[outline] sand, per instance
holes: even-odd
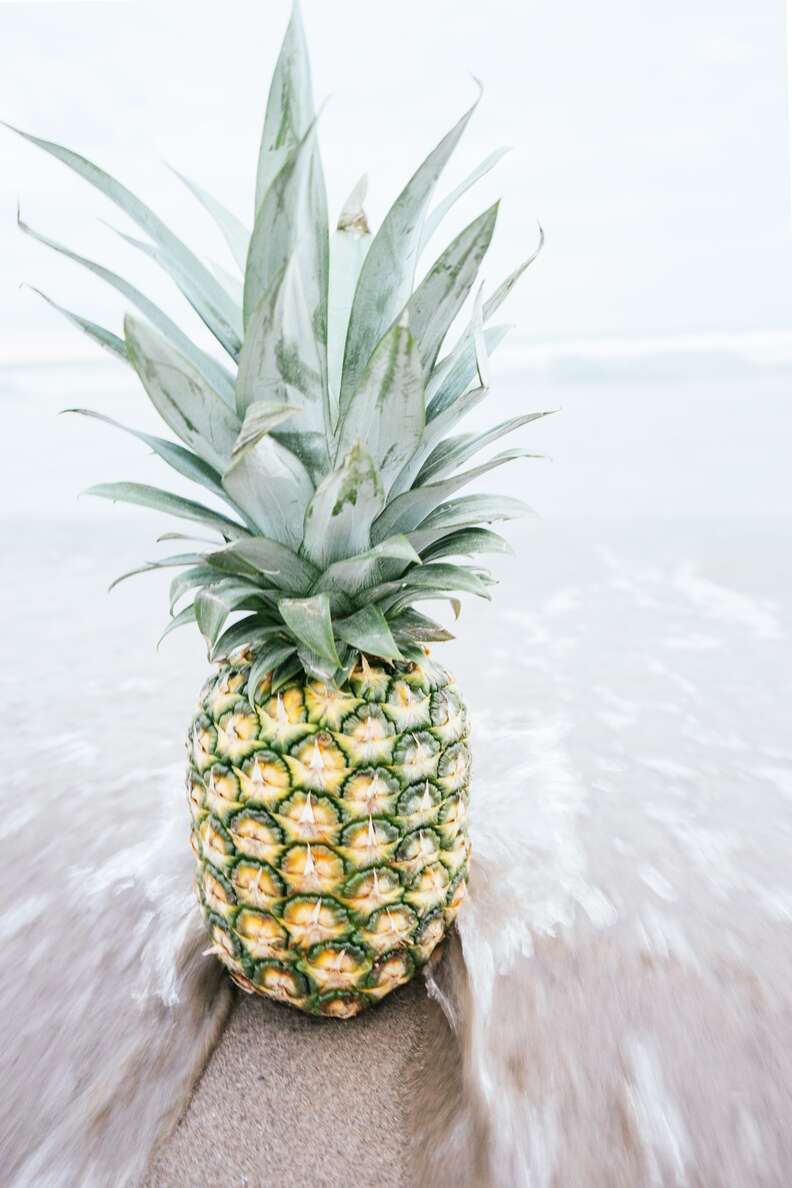
[[[404,1188],[415,1185],[406,1112],[408,1083],[413,1083],[424,1057],[429,1037],[445,1026],[438,1006],[430,1000],[420,977],[354,1021],[319,1020],[261,999],[241,995],[228,1025],[195,1090],[185,1116],[153,1160],[144,1188],[236,1188],[343,1188]]]

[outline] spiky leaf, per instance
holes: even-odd
[[[388,659],[401,659],[401,653],[394,639],[385,617],[380,609],[374,606],[365,606],[350,616],[335,623],[336,634],[347,643],[362,652]]]
[[[490,154],[457,186],[433,209],[426,219],[423,227],[421,241],[421,251],[427,244],[446,215],[461,197],[478,181],[494,168],[507,152],[511,151],[507,148],[500,148]]]
[[[329,255],[326,198],[315,135],[315,126],[311,126],[300,142],[290,153],[262,197],[251,237],[246,266],[244,289],[244,318],[246,327],[263,296],[268,293],[290,260],[299,275],[311,325],[317,338],[323,339],[326,325]]]
[[[405,324],[397,324],[385,335],[374,352],[359,387],[347,407],[339,428],[338,457],[344,457],[358,439],[363,440],[379,471],[382,483],[386,492],[406,462],[414,453],[420,443],[424,427],[424,397],[423,374],[420,359],[413,336]]]
[[[450,556],[470,556],[482,553],[509,553],[513,551],[506,540],[492,531],[481,528],[468,528],[452,532],[429,545],[421,552],[422,559],[427,562]]]
[[[258,590],[248,582],[223,579],[203,587],[198,591],[194,602],[196,622],[210,649],[214,647],[223,625],[230,614],[239,609],[253,609],[256,605]]]
[[[439,443],[429,456],[421,469],[418,478],[420,482],[433,481],[449,473],[468,460],[482,449],[504,436],[527,424],[551,414],[552,410],[548,410],[515,417],[499,423],[490,430],[480,434],[468,433],[449,438]]]
[[[248,529],[227,517],[203,505],[166,491],[148,485],[131,482],[117,482],[97,485],[86,490],[86,494],[108,499],[114,502],[125,502],[161,511],[174,516],[210,525],[217,528],[229,539],[243,538],[249,535]]]
[[[43,139],[6,124],[13,131],[58,159],[102,192],[140,226],[151,239],[163,249],[184,275],[189,277],[203,298],[205,319],[211,330],[233,355],[237,352],[240,344],[234,324],[234,311],[227,294],[206,267],[145,203],[98,166],[63,146]]]
[[[434,365],[444,338],[471,290],[480,266],[492,239],[498,211],[497,202],[466,227],[440,255],[412,296],[407,307],[409,323],[418,346],[424,371],[427,375]]]
[[[340,409],[342,414],[356,389],[373,350],[408,301],[413,282],[423,221],[437,181],[472,116],[476,103],[465,114],[429,155],[407,184],[387,214],[371,244],[362,267],[350,315],[340,397]]]
[[[73,408],[63,412],[77,414],[94,419],[117,428],[143,442],[177,472],[184,477],[201,485],[220,497],[224,495],[219,473],[201,458],[178,444],[156,436],[131,428],[105,415],[89,409]]]
[[[146,318],[190,361],[227,403],[233,403],[233,382],[227,370],[199,348],[158,306],[122,277],[94,261],[80,255],[63,245],[37,232],[24,222],[18,214],[17,222],[20,229],[39,242],[86,268],[119,292],[141,311]]]
[[[518,518],[531,513],[531,509],[521,500],[505,496],[480,494],[461,497],[442,504],[426,517],[417,530],[410,532],[408,538],[418,552],[422,554],[433,543],[454,529],[473,527],[481,524]]]
[[[360,272],[372,238],[363,207],[368,179],[364,176],[360,180],[342,208],[335,231],[330,241],[330,263],[327,336],[328,346],[328,382],[333,421],[337,419],[344,351],[351,307]]]
[[[262,438],[295,414],[295,409],[292,405],[268,401],[257,401],[247,407],[241,429],[232,449],[231,461],[236,461],[256,445]]]
[[[407,607],[390,620],[390,626],[396,640],[404,638],[416,643],[442,642],[451,640],[455,637],[448,629],[412,607]]]
[[[102,326],[60,305],[35,287],[29,286],[34,292],[65,317],[74,325],[99,345],[121,359],[125,362],[129,361],[126,344],[118,335]]]
[[[236,455],[223,476],[223,487],[264,535],[295,550],[302,544],[303,523],[307,506],[314,493],[314,486],[309,474],[299,459],[270,435],[264,435],[249,449]]]
[[[278,604],[278,608],[285,622],[296,638],[309,649],[338,668],[340,662],[334,641],[329,599],[326,594],[319,594],[303,599],[281,599]]]
[[[526,451],[513,450],[503,452],[487,462],[451,478],[412,489],[397,497],[378,518],[372,529],[372,539],[379,540],[394,533],[407,533],[418,527],[431,513],[459,489],[494,468],[524,456]]]
[[[125,320],[125,335],[129,356],[151,401],[166,423],[191,449],[221,473],[225,469],[240,428],[238,420],[222,399],[208,384],[203,376],[163,338],[144,323],[127,316]]]
[[[244,343],[240,356],[236,390],[236,405],[240,416],[244,416],[251,403],[264,401],[290,405],[301,411],[297,431],[323,433],[325,428],[323,369],[324,365],[300,271],[292,259],[280,271],[259,301],[249,320]]]
[[[229,210],[202,187],[174,168],[174,173],[190,191],[211,216],[219,228],[240,271],[244,272],[250,235],[249,231],[235,214]]]
[[[208,553],[206,558],[209,563],[224,572],[250,576],[258,574],[265,575],[273,585],[282,590],[293,592],[307,592],[319,575],[319,571],[307,561],[282,544],[262,536],[240,540],[223,549]]]
[[[405,536],[394,536],[359,555],[333,564],[322,575],[316,585],[317,590],[341,590],[348,594],[352,595],[373,583],[378,567],[383,560],[396,560],[408,563],[420,563],[421,559]]]
[[[471,333],[460,339],[448,356],[437,365],[427,385],[427,425],[466,394],[477,375],[477,363],[473,337]],[[486,329],[483,338],[490,356],[505,338],[510,328],[507,324]]]
[[[352,557],[366,550],[370,544],[371,525],[384,506],[384,493],[378,470],[367,450],[358,441],[334,471],[325,478],[316,491],[306,511],[303,554],[320,569],[325,569],[336,560]]]
[[[260,146],[256,182],[255,208],[258,212],[265,195],[282,164],[286,154],[302,139],[314,120],[314,106],[309,58],[306,41],[298,6],[294,5],[271,81]]]

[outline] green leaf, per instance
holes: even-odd
[[[97,485],[87,489],[86,494],[108,499],[114,502],[125,502],[161,511],[174,516],[210,525],[217,528],[226,536],[232,538],[241,538],[250,535],[244,526],[205,506],[172,493],[147,485],[131,482],[117,482]]]
[[[125,361],[129,362],[126,345],[122,339],[114,333],[99,325],[71,311],[60,305],[39,290],[32,286],[28,286],[35,293],[101,346]]]
[[[428,374],[434,366],[442,343],[452,323],[461,309],[472,288],[482,261],[490,245],[498,213],[497,202],[466,227],[441,254],[411,297],[407,307],[409,323],[417,343],[424,372]]]
[[[237,504],[265,536],[297,551],[302,544],[304,519],[309,502],[314,494],[314,486],[309,474],[299,459],[270,435],[264,435],[253,446],[235,457],[222,477],[223,487]]]
[[[455,346],[449,355],[436,366],[427,385],[427,425],[466,394],[477,373],[477,365],[472,332],[467,338],[463,336]],[[484,340],[489,356],[500,345],[510,328],[507,324],[485,330]]]
[[[300,411],[299,430],[324,433],[325,419],[323,369],[324,363],[299,268],[294,260],[289,260],[260,299],[248,321],[244,343],[240,355],[236,391],[236,407],[242,417],[253,403],[264,401],[288,405]]]
[[[223,549],[207,554],[206,559],[210,564],[223,571],[248,576],[263,574],[270,578],[272,585],[288,592],[306,593],[319,575],[319,571],[315,567],[283,545],[264,537],[252,537],[235,543]]]
[[[195,623],[195,609],[193,603],[185,608],[177,615],[172,618],[161,635],[156,645],[156,649],[159,650],[160,645],[166,637],[179,627],[190,624]]]
[[[212,587],[225,598],[236,597],[237,605],[233,609],[239,608],[259,611],[275,609],[277,600],[273,593],[265,590],[254,582],[243,578],[225,578],[213,567],[205,563],[202,556],[201,563],[174,578],[170,588],[170,607],[172,613],[176,603],[186,591],[197,586]]]
[[[465,592],[490,600],[486,582],[482,580],[478,572],[469,567],[439,563],[430,563],[414,569],[397,581],[384,583],[365,592],[359,598],[364,605],[379,603],[387,613],[395,614],[405,606],[420,599],[425,591],[450,593]]]
[[[285,638],[283,624],[275,622],[271,616],[260,613],[256,613],[236,622],[226,629],[218,639],[213,649],[211,658],[215,660],[221,656],[225,656],[242,646],[255,646],[269,640]]]
[[[214,275],[230,296],[236,309],[240,311],[240,326],[241,324],[241,313],[243,298],[243,279],[234,275],[215,260],[208,259],[207,263]]]
[[[467,565],[450,565],[439,562],[432,562],[417,569],[411,569],[405,578],[405,585],[411,589],[429,589],[433,590],[446,589],[467,594],[477,594],[481,598],[488,599],[490,595],[486,586],[493,583],[482,581],[480,571],[472,569]]]
[[[521,500],[505,496],[478,494],[452,500],[436,508],[421,524],[418,530],[409,533],[409,540],[421,555],[430,545],[444,536],[451,530],[472,527],[480,524],[513,519],[531,513],[531,509]]]
[[[488,388],[478,387],[467,392],[458,399],[441,414],[428,422],[418,449],[405,465],[391,488],[390,497],[392,503],[396,495],[406,491],[416,483],[416,478],[422,471],[424,464],[436,448],[440,447],[449,430],[460,420],[466,416],[488,395]]]
[[[387,490],[420,443],[424,427],[424,387],[421,363],[413,336],[406,325],[398,324],[388,331],[376,348],[366,369],[360,386],[348,404],[339,428],[337,459],[347,454],[358,440],[362,440],[378,468],[383,486]]]
[[[422,224],[437,180],[460,139],[477,105],[478,99],[432,152],[415,173],[389,211],[372,241],[362,266],[350,315],[345,352],[340,398],[340,410],[343,415],[359,383],[374,348],[398,316],[410,297],[419,250]]]
[[[272,679],[271,694],[277,694],[284,687],[295,678],[299,678],[303,671],[301,662],[297,656],[286,660],[274,671]]]
[[[124,581],[134,576],[164,568],[192,565],[198,563],[202,560],[202,555],[193,553],[176,555],[151,562],[147,562],[140,566],[119,576],[111,582],[108,588],[108,593]]]
[[[403,637],[415,643],[444,642],[456,638],[445,627],[411,607],[407,607],[396,616],[390,620],[390,626],[397,642]]]
[[[147,445],[172,468],[184,477],[201,485],[220,497],[225,497],[219,474],[211,466],[196,455],[175,443],[131,428],[103,414],[88,409],[74,408],[62,410],[66,413],[73,413],[94,419],[117,428],[133,436]]]
[[[18,212],[17,221],[19,228],[37,241],[86,268],[119,292],[137,307],[152,324],[185,356],[228,403],[233,403],[233,380],[227,371],[217,362],[198,348],[188,336],[154,303],[122,277],[99,264],[74,252],[65,246],[35,231],[21,219]]]
[[[479,289],[474,305],[470,348],[455,362],[452,354],[446,375],[448,385],[461,383],[459,388],[444,387],[438,394],[443,406],[439,412],[430,417],[419,449],[398,477],[393,491],[401,493],[414,484],[417,475],[435,447],[441,444],[451,428],[481,402],[489,390],[490,379],[489,374],[487,339],[483,324],[482,299],[482,285]],[[478,374],[479,386],[466,391],[468,383]],[[435,402],[430,399],[430,409]]]
[[[188,276],[195,287],[203,295],[204,319],[209,327],[234,355],[239,349],[239,337],[234,328],[234,312],[227,294],[203,264],[163,222],[154,212],[125,187],[93,163],[64,147],[37,137],[6,124],[13,131],[58,159],[103,193],[141,227],[144,231],[169,257],[183,275]]]
[[[359,555],[333,563],[322,575],[315,585],[317,591],[341,590],[348,594],[353,595],[372,583],[381,561],[389,559],[421,564],[421,559],[405,536],[394,536]]]
[[[196,541],[209,544],[216,548],[223,544],[222,539],[215,537],[206,537],[197,535],[197,533],[166,532],[159,535],[156,539],[157,543],[173,540]]]
[[[308,676],[327,684],[334,683],[335,675],[341,665],[336,665],[331,661],[325,660],[316,653],[303,646],[298,646],[297,651],[297,656],[304,671]]]
[[[363,206],[368,181],[364,175],[359,181],[344,205],[338,220],[337,228],[330,241],[329,287],[327,340],[328,344],[328,379],[333,422],[337,419],[345,344],[351,307],[360,272],[372,238]]]
[[[301,461],[310,475],[314,486],[318,486],[326,475],[329,467],[327,448],[328,440],[323,432],[311,433],[279,427],[272,431],[272,436]]]
[[[551,414],[552,410],[548,410],[515,417],[502,422],[482,434],[468,433],[441,441],[429,455],[418,475],[418,482],[422,483],[440,478],[457,468],[482,449],[504,436],[527,424]],[[453,412],[462,401],[460,400],[441,416],[436,418],[432,424],[439,424],[447,414]],[[542,455],[531,455],[538,458]]]
[[[429,514],[465,485],[496,467],[524,456],[526,451],[514,450],[501,453],[488,461],[461,474],[424,486],[414,488],[400,495],[386,507],[373,526],[372,537],[376,542],[394,533],[408,533],[420,526]]]
[[[187,591],[199,586],[212,584],[220,579],[218,572],[210,566],[204,563],[204,556],[199,556],[196,564],[191,568],[177,575],[171,582],[169,592],[169,604],[172,615],[176,604]]]
[[[228,616],[235,610],[248,604],[251,598],[251,588],[249,583],[237,583],[232,580],[222,579],[214,584],[203,587],[199,590],[194,602],[196,622],[210,649],[214,647],[223,625]]]
[[[334,626],[336,634],[347,643],[360,651],[386,659],[401,659],[401,653],[384,616],[379,608],[374,606],[365,606],[349,617],[336,622]]]
[[[177,261],[164,249],[128,234],[111,225],[106,224],[123,240],[146,255],[164,270],[201,319],[235,362],[238,357],[241,345],[242,325],[242,313],[240,307],[223,284],[216,277],[212,277],[219,290],[224,295],[233,332],[232,336],[224,335],[217,327],[213,320],[211,310],[207,308],[207,304],[203,291],[195,282],[191,274],[183,270]]]
[[[371,545],[370,532],[372,523],[384,505],[384,493],[376,465],[361,443],[357,442],[336,469],[321,482],[307,508],[302,553],[321,569],[325,569],[335,561],[352,557],[366,550]]]
[[[296,638],[310,650],[337,667],[340,663],[334,640],[329,601],[327,594],[322,593],[304,599],[281,599],[278,604],[278,608],[285,622]]]
[[[487,389],[491,386],[491,380],[489,354],[486,343],[483,315],[483,285],[481,285],[475,298],[472,318],[473,332],[474,354],[479,384],[482,388]]]
[[[414,643],[403,635],[399,642],[403,656],[405,660],[420,663],[426,659],[426,653],[422,647]]]
[[[246,327],[263,296],[269,292],[288,262],[292,261],[301,286],[301,300],[308,311],[309,322],[318,341],[325,342],[326,335],[329,250],[326,196],[316,140],[316,130],[313,124],[300,143],[292,150],[261,201],[251,239],[245,275],[244,296],[244,318]],[[322,362],[322,377],[324,383],[326,362]]]
[[[466,528],[451,533],[428,545],[421,554],[424,561],[432,561],[448,556],[470,556],[482,553],[513,553],[512,548],[506,540],[494,532],[481,528]]]
[[[421,245],[421,252],[429,241],[446,215],[459,199],[479,180],[492,170],[505,154],[509,152],[509,148],[501,148],[494,151],[444,199],[434,208],[425,221],[422,232]]]
[[[220,230],[227,243],[232,255],[240,270],[244,272],[250,235],[250,233],[236,216],[204,189],[171,166],[172,171],[189,190],[211,216]]]
[[[466,390],[476,373],[476,354],[474,348],[475,325],[472,320],[449,354],[438,366],[427,384],[427,419],[431,420]],[[484,324],[490,319],[510,293],[515,284],[539,254],[544,244],[544,234],[540,226],[539,243],[534,253],[514,270],[481,307],[481,317]],[[484,344],[490,356],[508,332],[509,327],[501,326],[484,331]]]
[[[144,323],[126,317],[125,322],[125,335],[130,358],[152,403],[173,432],[216,470],[222,472],[228,463],[240,426],[234,414],[198,371],[164,339]]]
[[[301,141],[314,119],[314,105],[309,57],[299,9],[295,3],[271,81],[260,146],[256,184],[255,207],[258,212],[266,193],[282,165],[285,154]]]
[[[294,414],[296,410],[292,405],[267,401],[256,401],[248,406],[241,429],[232,449],[232,461],[236,461],[257,444],[262,438]]]
[[[517,282],[522,276],[530,265],[538,258],[544,246],[545,238],[543,228],[539,225],[539,237],[537,245],[533,253],[524,261],[520,263],[517,267],[498,287],[493,294],[483,305],[483,319],[486,323],[510,294]]]
[[[295,644],[278,641],[272,641],[264,644],[251,665],[246,689],[246,693],[251,705],[255,704],[255,694],[263,678],[267,675],[274,672],[282,663],[295,653]]]

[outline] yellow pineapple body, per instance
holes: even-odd
[[[271,697],[269,676],[264,678],[249,701],[250,651],[227,660],[204,689],[188,738],[188,793],[196,867],[196,891],[215,952],[241,988],[328,1017],[349,1018],[409,980],[440,943],[464,900],[470,849],[466,827],[470,765],[466,712],[451,676],[430,660],[393,665],[362,659],[341,689],[313,680],[296,680]]]

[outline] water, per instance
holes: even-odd
[[[785,1187],[792,1158],[789,1117],[792,1094],[792,743],[789,739],[791,522],[770,516],[785,485],[783,376],[762,374],[723,389],[731,455],[708,455],[698,512],[710,518],[660,518],[698,490],[696,461],[715,388],[697,385],[704,404],[689,411],[687,445],[673,453],[683,395],[658,383],[640,388],[639,409],[677,408],[673,416],[630,420],[627,387],[533,382],[533,389],[566,407],[576,429],[555,430],[556,468],[515,481],[540,508],[584,509],[583,486],[563,482],[588,447],[591,472],[602,440],[614,465],[588,480],[592,519],[552,519],[518,531],[519,560],[503,561],[494,609],[467,602],[456,643],[443,651],[472,705],[476,767],[471,894],[458,933],[429,985],[449,1019],[432,1038],[418,1080],[408,1136],[419,1163],[415,1182],[497,1188]],[[51,419],[55,404],[89,403],[135,423],[125,379],[103,367],[15,372],[4,388],[19,431],[5,474],[7,518],[3,521],[5,658],[0,677],[8,772],[2,786],[4,979],[0,993],[0,1072],[7,1090],[0,1108],[5,1180],[13,1188],[98,1188],[139,1183],[156,1140],[179,1113],[230,1008],[228,981],[208,958],[191,896],[180,743],[206,668],[199,639],[185,631],[152,650],[165,616],[165,580],[149,575],[103,594],[111,578],[164,547],[151,545],[161,520],[70,501],[80,484],[112,477],[155,478],[137,446],[100,429]],[[758,405],[765,421],[766,466],[760,473],[750,422]],[[749,518],[736,518],[732,474],[752,492]],[[640,488],[639,519],[604,516]],[[503,395],[504,417],[525,401],[514,387]],[[738,475],[740,450],[751,465]]]
[[[743,1188],[788,1184],[792,1145],[789,1121],[792,1098],[792,744],[788,729],[792,660],[789,635],[790,531],[782,525],[643,523],[606,530],[596,523],[568,534],[549,524],[526,551],[537,571],[523,600],[514,587],[490,642],[467,647],[456,668],[469,692],[476,722],[475,855],[469,906],[459,923],[460,940],[438,972],[435,991],[451,1022],[451,1035],[437,1034],[424,1066],[434,1072],[420,1085],[413,1122],[420,1136],[421,1183],[509,1188],[689,1186]]]
[[[1,599],[8,632],[0,688],[8,762],[1,800],[4,974],[0,991],[0,1045],[5,1091],[0,1108],[4,1185],[97,1188],[135,1183],[143,1174],[152,1144],[168,1120],[178,1114],[228,1011],[230,995],[226,981],[201,954],[206,939],[196,919],[190,885],[192,866],[183,798],[182,739],[191,702],[203,673],[200,650],[174,638],[170,652],[153,653],[152,629],[162,618],[162,590],[120,588],[114,600],[103,589],[143,543],[143,531],[94,529],[87,538],[71,523],[48,527],[22,522],[4,543],[8,576]]]

